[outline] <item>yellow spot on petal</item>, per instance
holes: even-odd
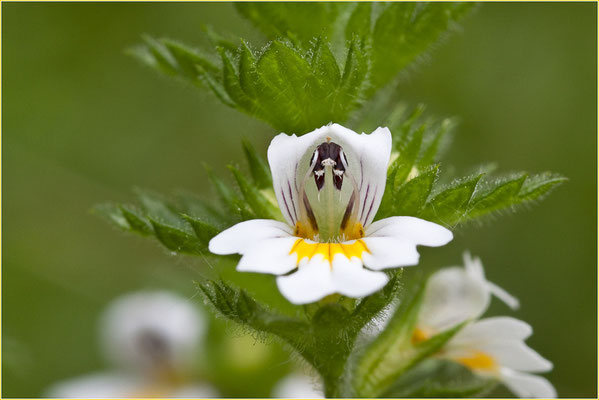
[[[361,259],[364,252],[371,253],[363,240],[357,240],[352,243],[312,243],[308,242],[303,239],[297,239],[292,248],[289,254],[297,254],[297,259],[298,263],[305,258],[311,259],[313,257],[319,254],[323,256],[324,260],[328,261],[331,265],[336,254],[343,254],[349,259],[356,257]]]
[[[342,237],[346,240],[351,240],[363,238],[365,236],[363,227],[361,223],[356,221],[350,221],[345,228],[341,228],[341,233]]]
[[[412,344],[416,345],[425,341],[430,338],[430,334],[423,329],[419,328],[416,328],[413,333],[412,338]]]
[[[459,363],[471,369],[488,371],[492,371],[496,370],[498,366],[494,358],[486,353],[479,351],[474,351],[471,356],[465,357],[460,357],[455,360]]]

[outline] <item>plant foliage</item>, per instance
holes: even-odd
[[[408,65],[426,52],[472,8],[472,3],[390,3],[386,4],[354,3],[271,3],[238,3],[236,7],[240,14],[249,20],[267,36],[269,42],[260,49],[243,41],[237,45],[208,32],[214,46],[210,52],[200,51],[171,40],[146,37],[143,44],[133,49],[131,53],[145,64],[161,72],[210,90],[224,104],[268,123],[279,131],[302,134],[330,122],[344,123],[352,112],[380,88],[391,81]]]

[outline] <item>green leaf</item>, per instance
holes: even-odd
[[[124,205],[119,207],[123,216],[127,221],[130,230],[131,230],[145,236],[149,235],[153,233],[152,225],[142,214],[140,210],[135,207]]]
[[[477,196],[473,199],[472,204],[468,212],[469,218],[475,218],[487,213],[510,206],[519,202],[518,198],[517,198],[524,182],[527,178],[526,174],[507,180],[503,182],[499,181],[494,182],[494,184],[489,184],[490,188],[483,193]]]
[[[434,165],[421,172],[417,176],[401,185],[396,192],[394,196],[395,208],[394,207],[395,215],[406,216],[415,216],[419,215],[421,210],[425,203],[437,179],[439,171],[438,165]]]
[[[431,359],[424,361],[402,375],[382,397],[397,398],[459,398],[476,397],[481,398],[498,384],[495,379],[478,375],[461,365],[447,360]]]
[[[406,181],[414,166],[418,157],[423,139],[424,127],[417,130],[399,145],[399,155],[396,161],[398,165],[395,175],[394,185],[402,184]]]
[[[197,238],[203,247],[207,248],[210,240],[220,232],[220,230],[214,226],[200,219],[185,215],[182,216],[188,221],[192,228]]]
[[[170,250],[179,253],[198,255],[202,254],[208,249],[194,234],[186,230],[175,227],[150,219],[152,225],[157,239],[166,247]]]
[[[133,231],[127,220],[123,215],[120,205],[109,203],[97,205],[91,211],[103,217],[115,226],[123,230],[128,231]]]
[[[235,3],[235,7],[240,14],[249,20],[270,39],[288,38],[297,43],[306,45],[314,38],[318,36],[329,36],[335,20],[339,13],[340,9],[344,5],[327,2],[291,3],[240,2]]]
[[[371,29],[372,22],[371,24],[372,2],[359,2],[355,3],[355,7],[350,16],[345,29],[345,37],[347,41],[352,40],[356,35],[361,41],[366,41],[370,39]]]
[[[271,188],[273,184],[270,169],[265,160],[260,156],[257,153],[249,140],[245,139],[242,142],[243,149],[245,154],[253,181],[257,188],[262,189]]]
[[[519,198],[523,201],[527,201],[540,200],[558,186],[568,180],[564,177],[558,174],[548,173],[544,173],[537,175],[528,178],[524,183],[519,194]]]
[[[308,323],[299,319],[278,315],[270,311],[264,306],[255,301],[252,297],[242,290],[234,288],[222,281],[208,281],[203,283],[197,283],[202,292],[211,305],[223,316],[255,331],[269,333],[279,337],[297,349],[301,349],[309,329]]]
[[[433,3],[399,2],[401,3],[381,4],[383,9],[376,21],[372,36],[372,53],[373,65],[372,76],[374,88],[380,88],[396,76],[400,71],[435,44],[443,34],[452,28],[475,4],[461,2]]]
[[[281,213],[277,206],[273,205],[257,188],[256,186],[252,185],[240,171],[235,166],[230,166],[227,168],[232,172],[244,198],[245,202],[250,208],[256,218],[273,219],[281,219]]]
[[[231,187],[218,178],[206,164],[205,167],[206,171],[216,191],[219,200],[226,210],[232,215],[241,217],[241,219],[252,219],[253,216],[251,212],[246,206],[245,204],[234,191]]]
[[[442,190],[426,203],[422,211],[419,216],[424,219],[441,224],[445,226],[452,227],[463,221],[467,212],[470,201],[483,174],[480,174],[469,178],[458,180]]]

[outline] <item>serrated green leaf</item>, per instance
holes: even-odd
[[[145,218],[139,210],[131,206],[124,205],[119,207],[123,216],[127,221],[130,230],[134,231],[144,236],[151,235],[153,231],[151,223]]]
[[[177,75],[178,71],[175,58],[170,53],[163,44],[149,36],[144,36],[143,38],[145,45],[145,56],[140,59],[151,66],[159,70],[168,75]]]
[[[435,165],[420,173],[415,177],[404,183],[396,192],[394,198],[395,207],[394,208],[394,215],[407,216],[415,216],[419,214],[427,199],[430,194],[434,184],[438,177],[439,167]]]
[[[265,3],[241,2],[235,4],[237,11],[243,16],[249,20],[270,39],[276,39],[284,37],[306,45],[316,36],[329,36],[334,22],[342,6],[341,4],[322,2],[300,3]]]
[[[207,281],[198,285],[207,299],[220,314],[240,324],[260,332],[272,333],[297,348],[301,347],[308,330],[309,326],[307,322],[294,318],[278,315],[267,310],[267,308],[257,302],[249,295],[245,291],[234,288],[222,281],[218,282],[214,281]]]
[[[395,174],[394,185],[397,186],[403,184],[406,180],[412,169],[416,163],[420,150],[425,129],[426,127],[422,126],[414,132],[399,145],[399,155],[396,161],[398,166]]]
[[[234,191],[234,190],[216,176],[210,168],[206,164],[205,167],[206,171],[217,193],[218,198],[228,212],[236,216],[240,216],[243,220],[248,219],[252,219],[253,215],[243,202]]]
[[[463,180],[461,180],[454,183],[437,194],[426,203],[419,217],[434,222],[450,227],[454,227],[457,223],[462,222],[467,212],[470,201],[482,176],[482,174]]]
[[[150,218],[151,223],[156,237],[162,244],[170,250],[176,252],[197,255],[202,254],[207,250],[205,245],[203,245],[195,235],[187,230],[167,225],[163,223]]]
[[[256,186],[252,185],[242,173],[234,166],[230,166],[227,168],[232,172],[244,198],[256,218],[275,219],[280,219],[280,211],[260,192]]]
[[[200,219],[192,217],[187,215],[183,215],[183,217],[191,226],[197,238],[203,246],[207,248],[209,241],[221,231],[221,230],[209,223]]]
[[[368,56],[368,52],[365,48],[363,42],[356,37],[351,40],[348,48],[344,66],[343,73],[339,88],[338,102],[346,105],[348,111],[353,109],[361,103],[364,93],[368,89],[369,83],[370,61]],[[345,116],[338,118],[338,122],[344,120]]]
[[[248,140],[244,139],[242,143],[243,148],[254,184],[260,189],[272,188],[272,178],[269,166],[263,158],[259,156],[252,145]]]
[[[451,119],[445,119],[434,128],[428,130],[424,136],[420,156],[416,164],[417,168],[421,168],[427,166],[438,160],[439,154],[443,149],[444,140],[452,129],[454,125],[454,121]]]
[[[417,57],[426,51],[445,33],[473,7],[474,3],[425,3],[402,2],[383,5],[383,9],[376,21],[372,34],[373,42],[372,46],[373,56],[373,72],[372,76],[375,89],[381,87],[395,77],[400,71]]]
[[[496,182],[493,184],[491,189],[477,196],[473,199],[472,204],[468,212],[468,216],[471,218],[475,218],[484,214],[519,203],[518,194],[520,191],[524,182],[527,178],[527,174],[525,174],[510,180],[506,180],[505,182]]]
[[[136,194],[141,204],[145,215],[151,219],[161,223],[181,229],[188,227],[188,225],[176,210],[176,207],[163,197],[159,195],[145,190],[135,189]]]
[[[212,76],[216,76],[219,72],[219,68],[205,57],[198,52],[189,48],[184,45],[174,41],[168,40],[161,40],[162,43],[176,61],[178,74],[192,81],[199,81],[199,76],[203,70]],[[201,70],[197,68],[201,66]]]
[[[355,3],[355,7],[350,16],[345,29],[345,37],[347,41],[352,40],[354,36],[358,36],[363,41],[369,40],[371,32],[371,23],[372,3],[368,2],[359,2]]]
[[[92,211],[107,219],[110,222],[117,227],[123,230],[129,231],[132,229],[124,216],[123,217],[122,211],[119,205],[108,203],[95,206]]]
[[[523,201],[529,201],[536,200],[541,198],[559,185],[567,181],[568,179],[558,174],[545,173],[529,177],[524,183],[519,194],[519,198]]]
[[[239,77],[231,59],[227,51],[221,48],[219,52],[221,56],[221,60],[223,65],[223,86],[230,99],[235,103],[235,107],[249,112],[251,113],[256,108],[255,100],[246,93],[241,86]]]
[[[310,61],[312,68],[312,72],[314,76],[319,82],[318,86],[322,91],[324,96],[333,94],[331,92],[327,93],[326,90],[331,90],[338,85],[341,78],[341,73],[336,60],[328,45],[322,38],[318,38],[312,48],[312,57]]]

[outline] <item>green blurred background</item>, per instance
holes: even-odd
[[[209,95],[155,74],[124,54],[125,49],[136,44],[143,33],[174,38],[193,45],[205,43],[201,24],[211,24],[217,31],[262,40],[228,3],[84,3],[2,3],[3,136],[2,397],[38,397],[51,382],[105,368],[97,343],[96,320],[103,307],[116,296],[136,289],[168,288],[200,303],[192,281],[207,266],[198,258],[173,256],[153,241],[122,234],[89,212],[93,205],[108,200],[133,201],[132,186],[168,193],[181,189],[211,196],[201,163],[205,162],[225,176],[225,163],[243,161],[239,138],[246,135],[264,153],[274,130],[222,105]],[[528,343],[556,365],[549,376],[562,397],[597,397],[597,179],[597,5],[593,3],[495,3],[483,5],[417,69],[402,81],[403,100],[428,105],[429,114],[458,117],[461,121],[444,162],[462,171],[484,162],[497,161],[500,171],[560,172],[571,180],[534,208],[480,226],[472,225],[460,231],[452,245],[426,253],[424,269],[460,262],[463,248],[483,257],[488,277],[521,299],[522,308],[514,315],[529,322],[536,331]],[[278,351],[263,360],[270,375],[287,365]],[[491,313],[507,313],[506,307],[494,306]],[[220,326],[220,333],[231,335],[230,329]]]

